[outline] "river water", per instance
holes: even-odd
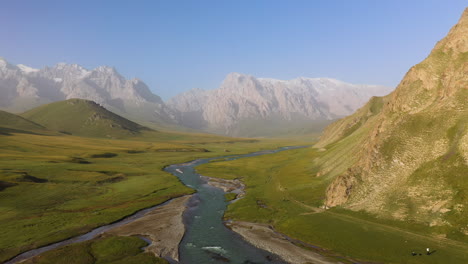
[[[257,248],[246,242],[238,235],[223,225],[223,216],[228,204],[224,197],[224,190],[217,188],[211,186],[195,172],[195,167],[221,157],[202,159],[187,163],[168,166],[165,170],[175,175],[186,185],[197,190],[197,193],[192,197],[184,214],[184,221],[186,228],[186,232],[182,241],[179,246],[179,259],[181,264],[233,263],[237,264],[260,263],[271,263],[275,264],[286,263],[273,254]],[[274,153],[300,147],[284,147],[276,150],[257,152],[243,155],[229,156],[224,158],[228,160],[232,160]]]
[[[188,202],[188,208],[184,213],[184,221],[186,232],[179,246],[179,255],[180,264],[198,264],[221,263],[246,264],[263,263],[282,264],[286,263],[275,255],[255,247],[245,241],[241,237],[224,226],[222,218],[229,202],[225,201],[223,190],[209,185],[195,171],[196,166],[207,163],[215,159],[223,158],[230,160],[275,153],[281,151],[303,147],[285,147],[274,150],[263,151],[242,155],[209,158],[196,160],[192,162],[168,166],[164,170],[175,175],[186,185],[198,191]],[[85,234],[22,253],[4,264],[13,264],[59,247],[89,240],[94,238],[106,231],[125,224],[135,221],[163,204],[161,204],[138,212],[117,222],[97,228]]]

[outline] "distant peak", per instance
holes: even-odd
[[[95,69],[95,70],[103,72],[116,72],[116,69],[114,67],[108,66],[100,66]]]
[[[0,57],[0,67],[7,67],[5,66],[9,65],[8,61],[7,61],[2,57]]]
[[[227,73],[226,79],[231,78],[231,79],[242,78],[253,78],[253,76],[248,74],[245,74],[236,72],[232,72],[228,74]]]
[[[87,71],[89,71],[80,65],[78,64],[69,64],[62,62],[61,63],[57,63],[55,67],[57,69],[62,69],[60,70],[69,69],[74,69]]]
[[[38,70],[40,69],[33,68],[22,64],[18,64],[17,67],[22,71],[26,73],[31,73],[40,71]]]

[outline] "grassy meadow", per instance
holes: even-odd
[[[466,263],[468,256],[468,243],[438,237],[431,228],[413,223],[392,221],[378,218],[362,212],[354,212],[338,208],[326,210],[318,207],[323,202],[325,190],[330,180],[329,178],[316,176],[321,169],[313,160],[318,159],[327,153],[311,148],[305,148],[231,161],[219,160],[197,167],[198,172],[206,176],[228,179],[241,179],[246,185],[246,196],[229,206],[224,218],[236,220],[270,224],[278,231],[292,237],[317,246],[338,254],[360,262],[367,261],[382,263]],[[424,254],[426,247],[436,251],[430,257]],[[411,256],[412,251],[423,253],[422,256]]]
[[[122,237],[110,236],[112,237],[98,238],[84,242],[73,244],[49,251],[24,262],[26,264],[43,264],[56,263],[79,264],[152,264],[169,264],[166,260],[156,257],[151,253],[147,252],[143,252],[142,248],[146,247],[148,243],[137,237]]]
[[[174,176],[162,170],[165,166],[198,158],[250,152],[265,149],[270,149],[285,145],[286,141],[270,140],[237,139],[201,134],[170,133],[149,131],[139,136],[118,140],[80,137],[65,135],[42,135],[35,133],[19,133],[9,130],[0,135],[0,242],[0,263],[22,252],[84,233],[96,227],[113,222],[144,208],[156,205],[175,197],[192,193],[193,190],[185,186]]]

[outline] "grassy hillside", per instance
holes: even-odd
[[[115,221],[144,208],[159,204],[171,198],[194,192],[191,188],[186,187],[174,176],[161,170],[167,165],[192,160],[198,158],[225,155],[227,149],[232,154],[275,148],[285,144],[285,141],[263,140],[265,141],[228,138],[203,134],[163,133],[151,134],[145,134],[141,137],[133,137],[133,140],[117,140],[81,137],[65,135],[51,136],[17,133],[0,136],[0,224],[2,232],[0,239],[0,263],[24,251],[86,232],[95,227]]]
[[[273,154],[231,161],[216,161],[196,167],[198,172],[206,176],[230,179],[241,179],[246,185],[246,193],[245,197],[229,205],[224,218],[235,220],[269,224],[278,231],[292,237],[330,251],[331,255],[345,256],[349,259],[355,259],[359,263],[411,263],[465,263],[468,258],[468,244],[460,241],[444,238],[437,235],[437,227],[431,227],[413,222],[401,222],[378,218],[364,212],[355,212],[338,208],[334,208],[326,210],[321,207],[327,187],[332,179],[316,175],[322,169],[309,161],[320,157],[324,154],[317,149],[307,148],[281,152]],[[428,247],[437,252],[429,256],[411,256],[412,251],[422,253]]]
[[[468,78],[468,42],[466,37],[468,33],[468,8],[458,23],[443,40],[439,42],[431,53],[424,61],[410,69],[395,91],[384,98],[375,98],[354,114],[335,123],[328,127],[316,147],[324,149],[323,155],[312,162],[321,166],[320,175],[334,180],[327,189],[325,202],[326,206],[340,206],[357,211],[362,210],[382,218],[414,222],[433,227],[440,235],[455,239],[466,241],[468,236],[468,216],[467,199],[468,183],[466,179],[468,168]]]
[[[94,137],[121,138],[138,135],[145,131],[150,131],[150,129],[128,120],[109,111],[97,104],[91,101],[80,99],[72,99],[64,101],[56,102],[40,106],[26,112],[20,115],[47,128],[69,134],[81,136]]]
[[[46,129],[46,128],[38,124],[24,118],[20,116],[7,112],[0,110],[0,134],[9,134],[10,132],[23,133],[42,133],[49,134],[53,132]]]

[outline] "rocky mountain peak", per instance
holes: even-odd
[[[211,132],[222,133],[230,135],[243,136],[255,134],[243,134],[239,127],[247,128],[260,122],[265,122],[265,130],[274,130],[279,127],[284,128],[293,123],[298,127],[310,121],[327,120],[346,115],[364,104],[371,96],[384,95],[391,91],[390,87],[362,85],[355,85],[327,78],[299,78],[292,80],[280,80],[268,78],[257,78],[251,75],[233,72],[227,75],[219,89],[205,91],[200,89],[194,89],[176,96],[168,101],[168,105],[181,113],[182,124],[199,129],[207,129]],[[192,123],[191,120],[199,120]]]
[[[2,57],[0,57],[0,67],[6,67],[7,64],[8,66],[8,62]]]
[[[77,64],[59,63],[52,67],[46,67],[40,70],[23,65],[15,66],[2,59],[0,64],[5,66],[0,68],[0,109],[16,112],[24,111],[41,104],[73,98],[92,100],[122,115],[128,115],[132,113],[139,118],[155,121],[174,122],[175,114],[166,106],[159,96],[153,94],[145,83],[138,79],[126,80],[114,67],[102,66],[89,70]],[[17,100],[24,103],[15,104]]]
[[[9,63],[7,60],[2,57],[0,57],[0,69],[7,70],[7,69],[12,70],[17,70],[18,68],[18,67],[14,65]]]
[[[16,65],[22,72],[27,73],[32,73],[37,72],[40,70],[35,68],[34,68],[21,64],[17,64],[19,65]]]
[[[98,72],[110,75],[120,75],[115,68],[116,67],[106,66],[100,66],[98,67],[97,68],[93,70],[95,71],[99,71]]]
[[[439,41],[435,47],[435,50],[442,48],[446,52],[450,50],[456,53],[463,53],[468,51],[468,8],[466,8],[463,13],[457,24],[452,28],[448,34],[443,40]]]

